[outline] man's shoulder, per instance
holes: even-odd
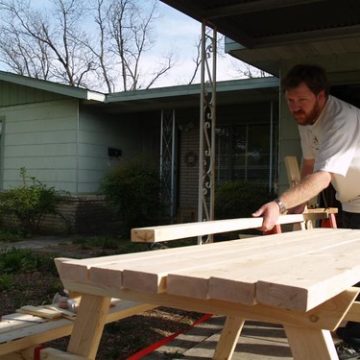
[[[334,96],[329,95],[328,102],[324,110],[324,117],[329,120],[330,119],[330,123],[334,123],[334,122],[338,124],[344,121],[348,124],[351,119],[355,121],[355,123],[359,121],[360,117],[360,108],[357,107],[345,101]],[[329,121],[326,122],[329,123]]]
[[[335,109],[340,110],[349,111],[347,110],[358,112],[356,111],[360,111],[360,108],[346,101],[332,95],[329,95],[328,100],[329,106],[330,104],[329,109],[331,109],[335,110]]]

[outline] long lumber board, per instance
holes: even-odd
[[[282,253],[282,258],[287,258],[291,255],[297,256],[301,253],[306,254],[308,250],[304,252],[303,249],[306,245],[312,245],[317,236],[317,232],[304,232],[298,234],[301,238],[295,238],[288,233],[273,239],[273,241],[262,242],[261,246],[256,248],[243,246],[240,241],[233,244],[234,246],[215,249],[209,246],[202,252],[194,254],[189,254],[185,257],[169,257],[162,262],[158,263],[146,260],[139,264],[122,264],[118,265],[118,270],[123,269],[123,287],[139,291],[151,292],[155,293],[158,292],[169,291],[170,278],[167,276],[173,272],[177,274],[186,271],[192,274],[198,270],[227,266],[233,262],[235,270],[239,263],[252,264],[270,260],[274,256],[278,254],[279,250],[276,246],[281,243],[280,256]],[[338,242],[330,239],[323,239],[324,245]],[[179,286],[183,288],[183,294],[177,294],[186,296],[188,289],[185,287]],[[92,273],[99,269],[94,268],[90,270],[90,278]],[[201,287],[195,286],[196,291],[200,291]],[[103,278],[107,277],[103,272]],[[254,246],[256,242],[253,238]],[[261,252],[257,251],[261,247]],[[106,272],[107,269],[101,269]]]
[[[18,328],[23,328],[28,326],[32,326],[35,324],[46,322],[46,320],[42,318],[35,316],[26,314],[14,313],[12,314],[4,315],[1,317],[0,326],[0,338],[1,340],[2,333],[6,333],[7,332],[12,331]]]
[[[279,249],[269,249],[269,251],[252,254],[250,257],[244,258],[240,255],[238,259],[231,259],[222,266],[219,264],[214,265],[210,263],[206,266],[198,270],[186,271],[178,271],[175,273],[169,273],[167,279],[167,292],[173,294],[183,296],[190,296],[198,298],[215,298],[220,300],[229,301],[250,305],[256,302],[255,296],[256,284],[263,271],[264,266],[274,269],[280,262],[295,258],[307,256],[308,253],[315,250],[310,247],[314,244],[320,247],[318,239],[319,231],[309,231],[307,238],[300,237],[296,242],[283,246]],[[341,242],[338,238],[322,239],[320,248],[324,250],[328,248],[339,246],[340,242],[345,243],[352,243],[357,240],[343,238]],[[351,234],[351,230],[346,230],[342,236],[347,238],[347,234]]]
[[[338,208],[330,207],[326,208],[307,208],[303,214],[305,216],[311,214],[317,214],[322,213],[327,215],[332,214],[337,214],[338,212]]]
[[[135,261],[150,259],[157,261],[161,261],[167,257],[169,253],[177,255],[184,254],[195,251],[204,251],[209,246],[222,247],[223,245],[219,243],[214,243],[210,244],[206,244],[206,248],[202,245],[197,245],[172,249],[162,249],[158,251],[149,251],[127,254],[83,259],[61,258],[56,258],[55,263],[60,276],[63,279],[70,279],[74,281],[87,281],[88,270],[96,266],[107,266],[112,264],[116,264],[120,262]],[[235,241],[229,241],[227,243],[229,247]]]
[[[298,257],[306,256],[309,252],[313,252],[312,245],[315,244],[325,250],[332,247],[336,247],[342,244],[357,242],[357,240],[347,238],[347,234],[351,234],[353,230],[344,230],[341,237],[317,240],[320,233],[318,230],[299,233],[297,237],[290,237],[291,242],[282,242],[280,249],[270,242],[268,248],[263,247],[260,252],[243,251],[235,252],[234,255],[227,258],[222,262],[211,261],[201,267],[190,269],[184,268],[173,273],[169,272],[166,281],[167,287],[166,291],[171,294],[182,296],[187,296],[204,299],[212,297],[222,300],[236,302],[248,305],[256,303],[255,294],[255,287],[258,279],[256,269],[270,263],[272,267],[276,266],[278,262]],[[284,233],[279,238],[285,238]],[[230,266],[232,270],[229,271]]]
[[[176,270],[180,268],[187,269],[196,269],[204,266],[204,261],[215,263],[222,263],[227,262],[247,254],[251,254],[255,252],[260,248],[272,248],[281,240],[273,239],[275,240],[259,238],[258,241],[247,241],[239,251],[238,242],[234,241],[223,243],[222,246],[210,244],[206,246],[192,248],[197,251],[191,251],[190,247],[183,249],[187,251],[177,250],[169,255],[158,257],[148,257],[140,260],[126,261],[122,261],[116,264],[112,264],[96,265],[89,269],[89,282],[94,283],[101,283],[110,287],[114,287],[118,288],[125,287],[134,290],[156,293],[164,291],[166,287],[166,277],[169,272]],[[282,243],[291,243],[295,240],[290,236],[284,234],[285,242],[283,239]]]
[[[151,227],[137,228],[131,230],[131,240],[134,242],[159,242],[212,234],[249,229],[254,229],[262,227],[263,218],[241,218],[235,219],[189,223]],[[292,215],[284,215],[280,216],[277,224],[281,225],[284,224],[297,223],[304,222],[304,216],[301,214],[296,214]]]
[[[220,249],[224,252],[226,248],[232,255],[236,254],[238,255],[238,242],[241,241],[241,251],[249,249],[255,252],[264,247],[276,245],[280,241],[286,239],[291,242],[293,235],[290,233],[284,233],[279,240],[273,235],[230,241],[223,243],[212,243],[205,246],[201,245],[154,251],[150,251],[132,254],[120,255],[115,258],[111,256],[107,259],[103,257],[86,259],[82,260],[66,259],[59,258],[55,259],[59,274],[62,280],[68,279],[72,281],[76,281],[93,283],[100,282],[105,286],[115,286],[119,289],[122,285],[122,271],[127,267],[131,268],[133,263],[136,266],[148,264],[150,267],[159,264],[165,263],[174,259],[188,258],[189,254],[193,256],[200,256],[204,257],[213,253],[217,254]],[[302,232],[301,237],[311,237],[312,232]],[[333,231],[330,229],[317,229],[322,233],[327,233]],[[237,249],[235,254],[234,249]]]
[[[147,251],[129,254],[105,256],[85,259],[59,258],[54,259],[60,276],[63,279],[68,279],[74,281],[87,281],[87,273],[89,269],[98,266],[105,266],[127,261],[136,261],[150,259],[162,261],[171,254],[173,256],[177,256],[181,254],[197,251],[201,252],[208,248],[208,247],[221,248],[225,246],[223,242],[221,243],[214,243],[203,245],[196,245],[184,247],[180,247],[175,249],[163,249],[156,251]],[[242,247],[249,246],[253,248],[260,247],[262,246],[262,242],[274,241],[276,240],[272,238],[260,236],[262,240],[257,237],[242,239]],[[226,241],[226,246],[231,246],[238,240]],[[331,231],[331,229],[318,229],[315,231]],[[256,238],[256,242],[252,240]]]
[[[353,289],[348,289],[341,294],[328,300],[324,303],[306,313],[306,317],[302,311],[291,311],[284,309],[280,309],[265,305],[257,304],[252,306],[248,306],[240,304],[209,299],[205,300],[167,294],[168,293],[155,294],[149,294],[128,290],[104,289],[101,284],[95,285],[89,285],[68,280],[63,284],[67,289],[74,290],[99,296],[110,295],[114,297],[152,304],[159,306],[164,306],[191,311],[196,311],[229,316],[240,316],[247,314],[246,319],[264,321],[272,323],[277,323],[292,324],[298,326],[304,326],[314,328],[328,329],[333,330],[342,319],[341,315],[345,315],[344,308],[348,307],[349,303],[343,301],[343,295],[353,293]],[[311,316],[315,314],[316,322]],[[353,296],[351,297],[356,297],[356,291]],[[342,304],[342,308],[338,305]]]
[[[34,323],[22,322],[22,327],[18,328],[10,327],[8,332],[0,334],[0,356],[18,351],[46,342],[69,335],[70,335],[73,327],[73,321],[68,319],[59,319],[47,321],[39,317]],[[115,303],[115,306],[110,307],[106,320],[106,324],[112,322],[153,309],[154,305],[145,304],[124,300],[120,300]],[[22,318],[36,318],[36,317],[28,315],[23,315]],[[5,316],[11,318],[12,314]],[[18,317],[18,314],[13,314],[17,317]]]
[[[310,252],[305,256],[298,256],[272,263],[264,263],[253,267],[239,268],[237,272],[232,274],[232,279],[227,279],[222,276],[218,278],[212,277],[209,282],[209,298],[223,298],[226,291],[241,291],[245,283],[256,283],[256,302],[278,307],[296,309],[306,311],[320,304],[325,300],[339,293],[358,282],[360,270],[358,259],[360,255],[360,240],[356,243],[349,243],[335,247],[336,251],[331,252],[324,249]]]

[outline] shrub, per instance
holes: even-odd
[[[52,257],[47,256],[34,253],[31,249],[18,249],[15,248],[11,249],[7,249],[0,251],[0,274],[6,274],[23,273],[36,271],[56,273],[55,265]]]
[[[3,215],[13,214],[19,221],[23,231],[30,234],[38,231],[42,218],[47,214],[53,214],[60,215],[57,210],[57,206],[62,199],[63,192],[59,192],[53,187],[49,187],[33,177],[28,176],[25,168],[20,168],[20,175],[22,179],[22,185],[0,193],[0,213]]]
[[[0,277],[0,291],[2,291],[9,290],[13,285],[13,277],[11,275],[7,274],[1,274]]]
[[[269,193],[268,189],[263,185],[253,184],[241,181],[230,181],[232,182],[227,182],[220,186],[216,189],[215,206],[215,215],[216,219],[227,219],[243,217],[250,217],[253,212],[258,209],[261,205],[275,197],[274,193]]]
[[[119,217],[122,224],[122,234],[128,236],[131,228],[158,224],[161,220],[163,213],[163,206],[160,194],[160,181],[158,172],[146,161],[141,159],[132,161],[125,165],[116,168],[103,179],[102,190],[108,202],[115,212]]]

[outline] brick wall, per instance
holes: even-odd
[[[77,196],[65,197],[58,207],[58,210],[61,215],[48,215],[41,221],[40,228],[40,233],[63,234],[69,233],[86,234],[95,234],[104,233],[113,230],[113,216],[110,210],[106,205],[104,196],[98,195],[81,195]],[[4,225],[12,227],[17,227],[17,220],[12,216],[8,216],[3,219]]]
[[[178,197],[179,195],[178,204],[178,215],[177,217],[179,222],[190,222],[197,221],[198,182],[198,169],[199,165],[198,160],[199,147],[198,143],[199,131],[198,127],[194,127],[188,128],[184,127],[180,134],[179,145],[180,152],[179,156]]]

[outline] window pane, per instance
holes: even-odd
[[[217,129],[217,155],[216,159],[217,177],[217,182],[221,183],[225,181],[236,180],[252,180],[258,182],[267,183],[269,176],[269,124],[256,124],[254,125],[249,124],[245,125],[238,125],[223,127]]]

